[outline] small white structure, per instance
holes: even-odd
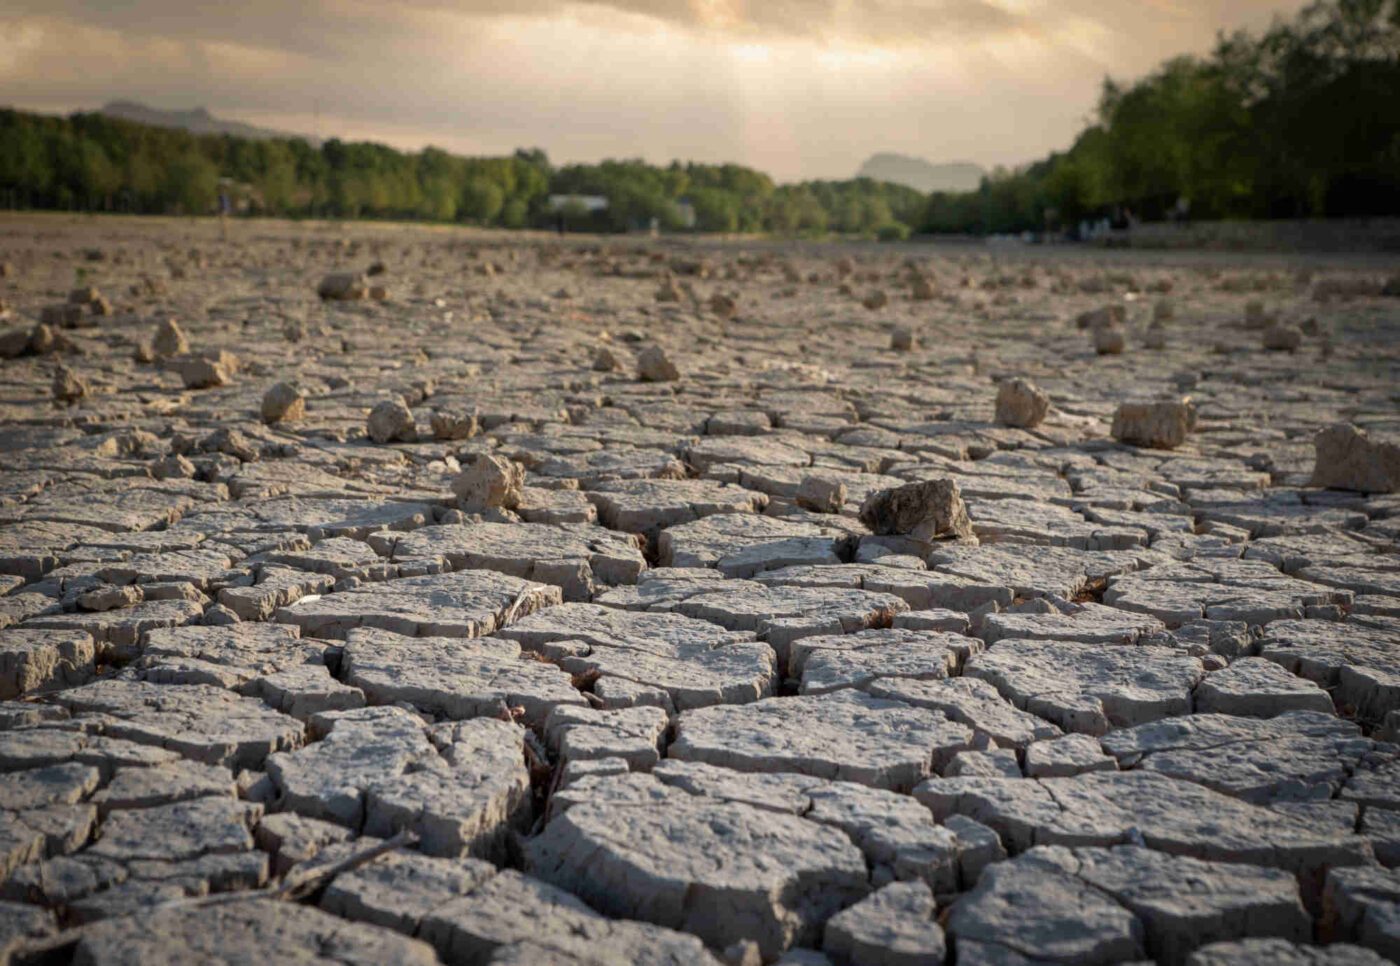
[[[548,196],[547,203],[550,211],[554,213],[561,213],[568,209],[576,210],[580,207],[591,214],[600,211],[606,211],[609,207],[609,200],[604,196],[596,196],[573,194],[553,194]]]

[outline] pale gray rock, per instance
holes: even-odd
[[[299,752],[270,756],[266,769],[285,807],[307,816],[336,822],[362,833],[386,838],[405,828],[419,835],[419,848],[427,854],[500,859],[510,830],[528,820],[530,810],[529,781],[523,755],[524,730],[508,722],[483,718],[428,727],[416,716],[399,708],[387,707],[328,713],[316,719],[327,735]]]
[[[473,890],[496,874],[496,869],[488,863],[477,859],[432,857],[412,852],[395,852],[336,876],[320,898],[320,908],[348,920],[383,927],[410,936],[416,935],[425,919],[438,909]]]
[[[789,657],[789,670],[792,676],[801,678],[811,658],[821,656],[832,658],[838,656],[827,652],[842,652],[848,656],[856,656],[854,652],[870,651],[867,657],[871,663],[871,677],[896,676],[945,678],[958,673],[969,656],[983,649],[981,641],[958,633],[897,628],[858,631],[850,634],[824,635],[802,638],[791,643]],[[921,655],[934,666],[913,673],[900,673],[894,669],[882,674],[878,662],[882,653],[893,657],[898,654],[917,659]],[[865,688],[868,679],[854,686]],[[885,649],[905,647],[904,651]],[[852,665],[853,670],[860,665]]]
[[[1187,960],[1187,966],[1383,966],[1386,960],[1367,949],[1344,943],[1321,946],[1294,943],[1280,939],[1250,939],[1213,943],[1194,952]]]
[[[215,964],[230,964],[264,960],[274,948],[287,961],[367,963],[400,963],[409,966],[429,966],[437,962],[432,948],[424,943],[381,928],[348,922],[309,906],[267,899],[206,905],[185,905],[155,910],[139,916],[117,916],[85,929],[74,952],[74,962],[89,966],[101,963],[172,964],[193,961]]]
[[[597,605],[569,604],[546,609],[499,630],[496,634],[554,661],[573,675],[601,676],[595,690],[612,681],[626,681],[662,692],[668,709],[682,710],[716,704],[749,702],[770,694],[775,686],[776,668],[773,650],[744,631],[728,631],[714,624],[676,614],[623,611]]]
[[[1060,728],[1041,717],[1022,710],[1003,698],[992,684],[974,677],[962,676],[941,680],[895,678],[877,679],[868,688],[872,695],[940,712],[950,720],[966,725],[974,731],[974,744],[983,745],[990,741],[1004,748],[1023,749],[1035,741],[1057,737],[1062,733]]]
[[[727,577],[750,577],[761,572],[799,564],[829,565],[842,563],[840,548],[850,540],[847,534],[830,526],[747,513],[722,513],[663,529],[658,536],[658,565],[664,567],[714,567]]]
[[[368,542],[376,551],[399,563],[444,560],[455,570],[489,570],[560,587],[568,601],[589,601],[599,585],[634,583],[647,564],[633,539],[596,527],[582,526],[561,527],[544,524],[482,523],[427,527],[407,533],[386,532],[371,534]]]
[[[1227,668],[1209,674],[1195,690],[1195,708],[1197,712],[1256,717],[1269,717],[1290,711],[1316,711],[1330,714],[1333,710],[1332,698],[1317,683],[1293,674],[1278,664],[1265,658],[1245,657],[1234,662]]]
[[[1144,646],[1130,647],[1010,639],[970,658],[964,674],[987,681],[1016,706],[1051,721],[1065,730],[1094,735],[1175,715],[1189,714],[1192,709],[1192,691],[1205,674],[1199,660],[1168,649]]]
[[[525,846],[531,873],[569,890],[607,915],[635,918],[692,933],[714,948],[726,948],[738,939],[754,940],[765,958],[774,958],[791,946],[813,942],[829,915],[863,897],[869,890],[865,860],[843,832],[789,815],[740,804],[698,798],[652,783],[644,794],[609,794],[607,785],[594,788],[594,796],[567,809]]]
[[[507,869],[472,888],[469,894],[445,901],[424,918],[418,935],[433,944],[444,962],[511,964],[556,964],[574,966],[605,966],[610,963],[636,963],[642,966],[719,966],[697,937],[648,923],[606,918],[561,888]]]
[[[272,709],[259,700],[207,685],[163,685],[147,682],[109,678],[56,694],[53,700],[69,710],[79,721],[110,736],[174,751],[195,761],[232,767],[260,767],[269,754],[299,748],[305,735],[302,723]]]
[[[767,495],[736,486],[702,479],[698,480],[624,480],[600,483],[588,490],[586,496],[597,508],[599,520],[607,527],[628,532],[654,534],[661,529],[687,523],[720,513],[759,513],[770,503]]]
[[[634,707],[598,710],[587,705],[560,705],[551,711],[543,729],[546,743],[565,766],[581,762],[622,761],[629,770],[648,771],[662,759],[670,722],[663,708],[643,705]]]
[[[9,629],[0,634],[0,700],[9,700],[34,692],[77,685],[91,679],[95,672],[95,647],[91,635],[82,631]]]
[[[1348,830],[1317,828],[1313,822],[1244,802],[1199,785],[1146,770],[1092,772],[1068,778],[1038,779],[960,778],[927,780],[913,792],[939,819],[952,814],[966,815],[996,830],[1013,854],[1037,845],[1094,846],[1104,847],[1139,842],[1156,851],[1213,861],[1246,863],[1291,871],[1302,879],[1305,895],[1317,895],[1325,869],[1369,864],[1373,858],[1368,843]]]
[[[684,761],[697,761],[748,772],[791,772],[863,784],[878,788],[906,791],[941,768],[958,751],[971,746],[972,729],[947,719],[943,714],[848,690],[827,694],[788,698],[771,698],[740,706],[720,706],[689,711],[680,717],[669,756]]]
[[[119,768],[104,788],[92,795],[90,800],[103,816],[114,810],[145,808],[203,797],[220,797],[233,798],[237,792],[237,786],[228,768],[187,761],[180,761],[151,767]]]
[[[376,628],[408,636],[469,638],[489,635],[514,619],[562,601],[561,589],[489,571],[473,570],[407,578],[366,585],[320,597],[306,597],[275,612],[277,621],[298,626],[305,636],[343,640],[352,627]]]
[[[855,632],[866,629],[888,627],[895,614],[908,610],[908,604],[893,595],[858,590],[818,589],[795,587],[769,587],[751,583],[732,591],[718,590],[690,597],[675,606],[678,613],[717,624],[729,630],[754,632],[767,641],[777,653],[780,662],[786,663],[791,642],[803,637]]]
[[[1371,949],[1392,962],[1400,958],[1400,870],[1371,868],[1338,868],[1328,872],[1323,898],[1322,934],[1330,940],[1350,942]]]
[[[1363,719],[1379,721],[1389,712],[1400,709],[1400,658],[1396,649],[1400,642],[1400,620],[1380,617],[1353,620],[1346,623],[1306,620],[1283,620],[1268,624],[1259,643],[1259,655],[1323,687],[1333,688],[1334,701]]]
[[[411,638],[376,629],[360,628],[349,630],[340,666],[345,683],[361,689],[371,704],[407,704],[429,715],[459,720],[481,717],[500,717],[503,711],[519,707],[525,724],[539,729],[552,710],[561,705],[587,706],[584,698],[572,685],[569,675],[548,663],[521,659],[519,644],[496,639]]]
[[[959,951],[965,943],[989,946],[1012,955],[1003,962],[1050,963],[1115,963],[1144,958],[1144,932],[1141,922],[1128,911],[1090,885],[1048,863],[1039,862],[1034,852],[1021,859],[994,865],[984,871],[976,887],[953,904],[944,924]],[[973,961],[997,962],[988,952]]]
[[[823,937],[823,950],[834,963],[869,964],[873,966],[907,966],[942,963],[946,950],[943,931],[935,920],[936,905],[932,891],[922,882],[889,884],[860,902],[842,911],[827,921]]]
[[[226,797],[200,797],[147,808],[114,811],[102,825],[101,836],[91,848],[92,854],[124,862],[139,860],[179,861],[198,858],[205,855],[252,850],[254,846],[252,831],[262,813],[262,806]]]
[[[1063,737],[1037,742],[1028,747],[1025,754],[1025,774],[1032,778],[1068,777],[1086,772],[1112,770],[1117,768],[1117,761],[1103,751],[1098,740],[1088,735],[1072,734]]]
[[[1374,439],[1364,430],[1348,423],[1337,423],[1318,432],[1314,439],[1316,460],[1310,485],[1315,486],[1375,493],[1392,493],[1400,488],[1400,445],[1389,439]]]
[[[1296,711],[1265,719],[1199,713],[1113,732],[1102,739],[1103,747],[1125,767],[1145,769],[1198,783],[1243,800],[1261,804],[1283,801],[1327,800],[1334,796],[1353,770],[1375,752],[1374,742],[1360,736],[1357,725],[1324,712]]]

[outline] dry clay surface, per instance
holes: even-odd
[[[6,220],[0,241],[0,961],[561,964],[1373,964],[1400,956],[1400,723],[1400,317],[1394,265],[1024,249],[559,238],[396,227],[184,222],[39,218]]]

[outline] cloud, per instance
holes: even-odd
[[[54,112],[95,107],[122,97],[168,108],[207,107],[218,116],[321,135],[376,139],[411,149],[430,143],[465,153],[504,153],[518,146],[542,145],[559,161],[623,157],[739,161],[786,179],[848,176],[871,152],[894,149],[939,160],[968,159],[988,164],[1024,162],[1070,142],[1092,108],[1102,76],[1136,77],[1170,54],[1208,48],[1216,28],[1261,23],[1276,9],[1295,9],[1303,0],[874,0],[459,0],[320,0],[314,3],[260,0],[218,5],[175,0],[8,0],[0,14],[0,103]]]

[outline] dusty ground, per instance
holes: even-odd
[[[45,949],[78,962],[740,963],[1379,963],[1400,947],[1400,496],[1311,488],[1315,432],[1342,419],[1383,437],[1400,429],[1400,300],[1379,294],[1395,264],[1100,252],[539,238],[394,227],[210,223],[13,217],[0,223],[1,350],[0,558],[0,960]],[[976,540],[873,535],[857,513],[872,492],[935,478],[958,482]],[[1121,401],[1192,397],[1195,427],[1177,449],[1135,448],[1108,435]],[[999,381],[1027,377],[1049,395],[1049,416],[1029,430],[995,422]],[[321,302],[322,277],[376,266],[374,299]],[[484,504],[479,487],[486,452],[501,458],[502,484]]]

